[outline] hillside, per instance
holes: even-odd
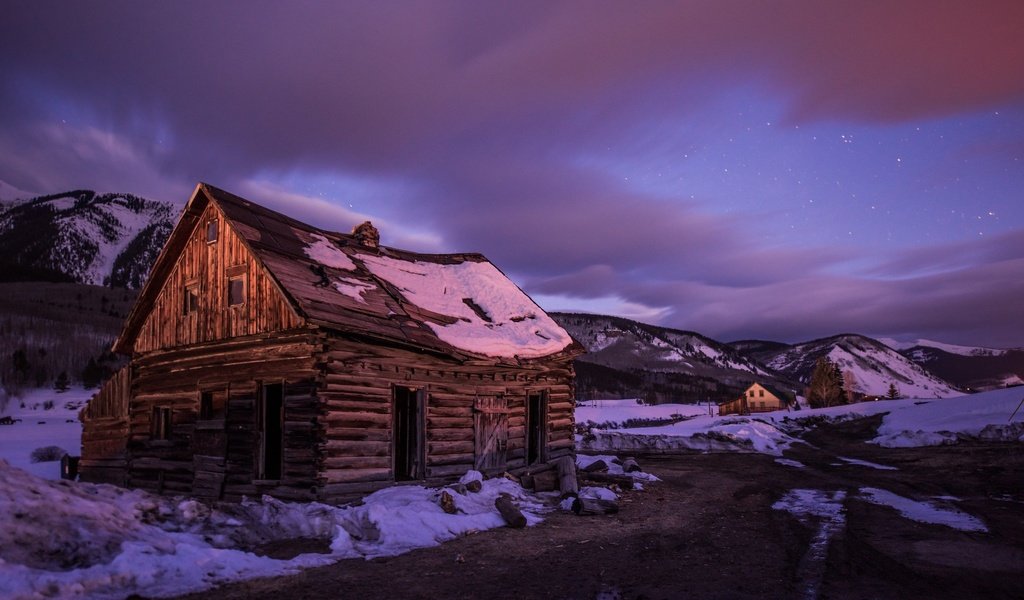
[[[952,346],[921,340],[913,345],[899,349],[900,353],[929,371],[965,390],[982,391],[1024,384],[1024,349],[999,349]]]
[[[39,282],[0,283],[0,358],[0,396],[23,388],[51,387],[60,373],[65,372],[72,382],[79,381],[83,371],[91,359],[107,368],[114,368],[119,361],[108,353],[112,342],[120,331],[125,317],[135,299],[135,291],[71,283]]]
[[[146,199],[128,194],[100,194],[87,190],[76,190],[17,202],[0,208],[0,279],[7,281],[64,281],[116,287],[139,288],[173,226],[174,210],[170,204]]]
[[[767,382],[778,388],[795,392],[800,388],[797,383],[772,371],[759,362],[746,356],[727,345],[697,333],[655,326],[612,316],[569,313],[552,313],[552,317],[587,349],[588,353],[577,360],[577,396],[581,399],[625,397],[638,397],[653,403],[723,401],[734,398],[753,381]]]
[[[807,381],[818,358],[826,355],[845,372],[849,372],[854,380],[853,391],[867,395],[885,396],[891,382],[896,385],[903,396],[927,398],[956,396],[962,394],[955,386],[928,371],[893,349],[874,339],[854,334],[843,334],[790,346],[761,345],[747,355],[754,359],[762,361],[770,368],[801,381]],[[743,342],[741,347],[752,347],[749,342]]]

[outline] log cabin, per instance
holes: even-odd
[[[84,408],[80,479],[212,500],[233,500],[265,494],[284,499],[342,503],[395,483],[444,484],[473,469],[492,475],[573,454],[574,360],[584,349],[482,254],[421,254],[380,246],[378,231],[366,222],[349,235],[318,229],[204,183],[198,185],[163,248],[113,347],[130,360]]]

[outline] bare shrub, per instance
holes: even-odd
[[[60,447],[51,445],[34,449],[30,456],[31,463],[49,462],[60,461],[64,455],[68,454],[68,452]]]

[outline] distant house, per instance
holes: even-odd
[[[719,404],[719,415],[739,414],[744,415],[754,413],[775,411],[787,408],[788,404],[787,395],[768,386],[758,383],[752,383],[739,398]]]
[[[486,258],[478,254],[425,255],[379,246],[377,231],[367,222],[348,236],[305,224],[208,185],[199,184],[171,234],[113,348],[132,359],[84,408],[81,479],[228,501],[263,494],[294,500],[345,501],[397,482],[444,483],[474,468],[492,474],[573,453],[574,359],[584,349]]]

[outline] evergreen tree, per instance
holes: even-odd
[[[70,382],[66,371],[62,371],[55,381],[54,386],[57,392],[64,392],[68,390],[70,386]]]
[[[844,404],[848,401],[844,375],[839,365],[833,362],[833,380],[835,388],[835,397],[833,398],[833,402],[830,406],[835,405]]]
[[[12,364],[16,380],[20,383],[25,383],[28,377],[30,370],[30,366],[27,355],[24,349],[17,349],[12,355]]]
[[[99,385],[103,378],[103,368],[99,366],[94,358],[90,357],[86,366],[82,369],[81,378],[84,388],[93,388]]]
[[[901,397],[900,392],[895,383],[891,382],[888,389],[887,396],[886,394],[887,399],[895,400]]]
[[[844,394],[841,369],[826,356],[822,356],[816,362],[815,367],[812,373],[807,393],[808,404],[813,408],[829,407],[843,403],[844,399]]]

